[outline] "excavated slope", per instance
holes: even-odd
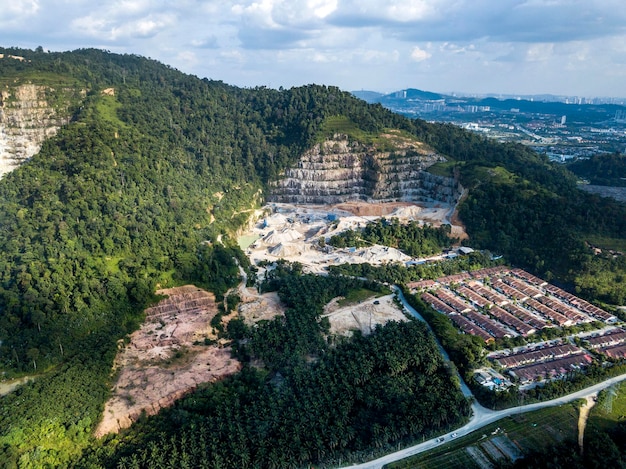
[[[51,94],[58,97],[59,93],[49,87],[31,84],[24,84],[9,88],[4,88],[0,93],[0,177],[14,169],[39,151],[44,140],[55,135],[60,127],[69,122],[69,115],[67,111],[69,100],[56,100],[55,104],[51,104],[50,99]]]
[[[333,138],[315,146],[303,154],[296,166],[286,170],[283,178],[276,182],[269,196],[269,200],[275,202],[305,204],[332,204],[358,200],[372,202],[404,201],[411,202],[438,201],[448,203],[455,203],[462,191],[461,187],[454,179],[433,175],[424,170],[437,162],[445,161],[444,157],[435,153],[416,141],[406,141],[393,151],[381,151],[373,146],[351,141],[345,135],[335,135]]]

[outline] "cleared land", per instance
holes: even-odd
[[[262,294],[258,294],[255,289],[250,288],[240,289],[244,294],[240,293],[241,299],[241,303],[238,308],[239,315],[246,324],[251,325],[263,320],[270,320],[279,315],[284,315],[284,306],[281,302],[277,293],[273,292]]]
[[[25,377],[13,380],[9,380],[0,382],[0,397],[10,393],[22,385],[34,379],[34,377]]]
[[[380,203],[347,202],[334,205],[307,205],[273,204],[260,213],[270,213],[239,238],[240,245],[244,247],[253,264],[258,264],[262,261],[273,262],[280,259],[301,263],[306,273],[324,274],[328,266],[346,263],[369,263],[376,265],[394,262],[407,262],[413,259],[394,248],[377,245],[359,249],[336,249],[329,246],[320,247],[319,239],[328,238],[349,229],[358,229],[383,216],[397,218],[402,222],[417,221],[435,226],[450,222],[448,218],[454,211],[454,206],[438,203],[417,203],[400,202]],[[405,322],[406,316],[393,301],[393,294],[377,298],[370,298],[345,304],[339,298],[327,305],[324,315],[330,322],[332,334],[348,335],[357,329],[366,335],[378,325],[392,320]],[[239,307],[239,314],[248,325],[285,313],[276,293],[259,295],[253,288],[239,288],[242,303]],[[453,237],[465,237],[464,227],[460,223],[453,226]],[[266,269],[259,268],[258,279],[263,280]]]
[[[146,320],[139,330],[131,335],[129,343],[120,342],[115,367],[118,377],[110,399],[106,404],[103,419],[95,432],[98,437],[130,426],[143,412],[151,416],[193,390],[200,384],[221,379],[238,371],[241,364],[230,357],[230,349],[213,345],[217,338],[209,323],[218,312],[213,295],[191,285],[156,292],[168,297],[146,311]],[[355,202],[332,206],[300,206],[280,204],[272,204],[273,214],[262,220],[241,237],[241,241],[253,263],[283,259],[300,262],[306,272],[323,273],[328,265],[350,262],[366,262],[377,264],[408,261],[409,257],[392,248],[374,246],[354,251],[319,248],[319,240],[350,228],[355,229],[381,216],[396,217],[406,221],[417,220],[437,226],[447,222],[454,208],[443,204],[418,204],[405,203],[371,204]],[[377,324],[383,324],[391,320],[402,321],[407,319],[394,301],[392,295],[376,298],[370,297],[346,304],[339,299],[327,306],[326,314],[333,334],[346,335],[358,330],[367,335]],[[249,325],[284,314],[284,308],[276,293],[259,294],[255,289],[245,287],[245,281],[238,290],[241,300],[238,310],[240,317]],[[265,269],[258,269],[262,280]],[[465,232],[459,225],[456,229]]]
[[[337,298],[330,302],[325,308],[322,317],[327,317],[331,325],[330,333],[338,335],[351,335],[353,331],[358,330],[364,335],[369,334],[378,324],[382,325],[390,321],[407,321],[407,318],[393,301],[394,295],[387,295],[374,299],[369,299],[346,305],[341,305],[342,298]]]
[[[112,397],[107,401],[102,419],[95,432],[97,438],[129,426],[143,413],[154,415],[162,408],[170,406],[178,399],[196,389],[199,384],[218,380],[238,371],[242,365],[231,357],[230,349],[212,345],[215,336],[209,322],[218,313],[214,295],[191,285],[156,291],[159,295],[168,295],[155,306],[146,310],[146,320],[139,330],[132,333],[129,344],[119,343],[119,352],[115,362],[118,378],[112,392]]]

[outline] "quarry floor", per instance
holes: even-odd
[[[454,206],[440,203],[408,203],[404,202],[376,203],[353,202],[333,205],[308,205],[270,204],[264,212],[272,212],[263,218],[241,238],[246,242],[240,244],[254,265],[262,261],[274,262],[278,259],[302,263],[304,272],[311,273],[324,274],[330,265],[337,265],[345,263],[367,263],[378,265],[390,262],[404,262],[426,260],[410,258],[396,249],[376,245],[358,250],[336,249],[329,247],[320,248],[319,241],[322,236],[326,239],[345,230],[362,228],[369,222],[382,217],[397,218],[402,222],[417,221],[437,227],[443,224],[451,224],[453,238],[466,239],[467,235],[463,226],[457,218]]]

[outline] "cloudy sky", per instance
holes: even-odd
[[[622,0],[110,0],[4,0],[0,12],[0,45],[62,51],[88,47],[102,48],[113,52],[138,54],[156,59],[184,72],[246,87],[261,85],[277,88],[313,83],[335,85],[345,90],[372,90],[388,92],[410,87],[439,92],[531,94],[544,93],[586,96],[626,96],[626,9]]]

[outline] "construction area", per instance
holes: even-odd
[[[166,297],[156,305],[146,310],[146,319],[141,328],[132,334],[128,341],[120,341],[114,372],[118,375],[111,397],[105,406],[104,415],[95,433],[98,437],[127,428],[143,414],[152,415],[194,390],[201,384],[215,381],[237,372],[242,366],[232,357],[227,343],[220,343],[210,323],[218,311],[213,294],[191,285],[156,291]],[[255,225],[240,237],[240,245],[256,266],[264,260],[272,263],[279,259],[301,263],[305,272],[324,274],[329,265],[366,262],[376,265],[392,262],[410,262],[415,260],[396,249],[377,245],[359,249],[336,249],[319,242],[348,229],[357,229],[382,216],[399,218],[401,222],[416,221],[437,226],[449,222],[454,206],[440,203],[417,204],[400,202],[371,204],[346,202],[341,204],[324,206],[273,204],[258,212]],[[352,303],[338,297],[326,306],[323,315],[330,322],[330,334],[347,336],[357,330],[366,335],[378,325],[391,321],[406,321],[406,316],[391,295],[378,297],[374,296]],[[284,314],[284,308],[275,292],[261,294],[253,287],[247,287],[245,276],[237,292],[241,300],[237,313],[246,324],[251,325]],[[462,238],[465,232],[461,225],[452,228],[452,236]],[[258,268],[259,281],[263,279],[265,268]]]
[[[140,328],[131,335],[128,343],[122,340],[117,344],[119,349],[114,368],[118,375],[111,397],[106,403],[103,418],[95,432],[97,438],[128,427],[143,414],[154,415],[161,409],[170,406],[178,399],[195,390],[200,384],[219,380],[240,370],[241,364],[231,357],[230,348],[219,346],[209,321],[218,313],[214,295],[191,285],[156,291],[167,297],[146,311],[146,319]]]
[[[408,319],[394,301],[394,295],[388,295],[376,298],[372,298],[355,304],[342,305],[342,298],[337,298],[327,304],[321,318],[327,317],[330,323],[330,333],[336,335],[342,335],[347,336],[352,334],[356,330],[360,331],[363,335],[367,335],[371,333],[377,325],[382,325],[390,321],[407,321]]]
[[[265,208],[265,216],[240,238],[240,245],[250,258],[253,265],[263,261],[273,262],[279,259],[301,263],[305,272],[309,273],[324,274],[329,266],[347,263],[367,263],[378,265],[394,262],[407,263],[421,261],[426,259],[414,259],[398,250],[390,247],[375,245],[357,249],[337,249],[330,246],[320,245],[320,239],[328,240],[332,236],[349,229],[356,230],[381,217],[396,218],[403,222],[415,221],[436,227],[451,223],[454,206],[443,203],[419,203],[399,202],[377,203],[347,202],[333,205],[298,205],[274,203]],[[466,238],[464,227],[459,224],[453,224],[451,236],[460,239]],[[441,254],[431,259],[441,259]]]

